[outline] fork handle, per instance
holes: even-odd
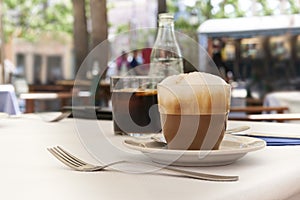
[[[105,168],[109,167],[113,165],[124,163],[130,163],[137,164],[137,163],[145,165],[157,167],[167,170],[171,172],[175,172],[181,175],[191,178],[199,179],[203,180],[216,181],[236,181],[240,178],[237,176],[231,176],[219,175],[204,173],[192,171],[189,171],[173,167],[165,166],[164,166],[157,164],[145,162],[127,161],[121,160],[123,161],[120,161],[114,162],[100,167],[102,168],[98,170],[102,170]]]
[[[237,176],[231,176],[219,175],[204,173],[192,171],[189,171],[181,169],[170,167],[167,166],[163,168],[166,169],[166,170],[176,172],[185,176],[192,178],[200,179],[204,180],[215,181],[238,181],[239,177]]]

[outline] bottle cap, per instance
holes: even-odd
[[[171,13],[163,13],[159,14],[159,19],[174,19],[174,15]]]

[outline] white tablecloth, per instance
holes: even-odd
[[[0,112],[5,112],[11,115],[16,115],[20,114],[20,111],[17,98],[15,93],[14,88],[12,85],[6,84],[8,85],[0,85]]]
[[[289,108],[289,111],[287,112],[294,113],[300,113],[300,91],[283,91],[281,92],[274,92],[266,95],[266,96],[264,100],[264,106],[285,106]]]
[[[129,174],[112,171],[93,173],[84,173],[71,170],[63,165],[47,152],[46,148],[56,145],[60,145],[87,161],[97,163],[95,159],[90,155],[82,145],[77,133],[76,122],[72,119],[66,119],[57,123],[46,123],[38,115],[29,114],[16,118],[0,119],[0,156],[1,160],[0,171],[0,199],[17,200],[21,199],[36,200],[64,200],[69,199],[76,200],[89,199],[87,200],[100,199],[106,200],[113,199],[132,200],[151,199],[164,200],[168,199],[177,200],[187,199],[191,200],[196,199],[244,200],[263,199],[300,199],[300,146],[287,146],[267,147],[262,150],[249,153],[241,159],[230,165],[215,167],[200,167],[186,168],[191,170],[230,175],[239,175],[241,179],[237,182],[218,182],[204,181],[171,176],[164,176],[149,174]],[[232,122],[228,123],[230,128],[241,125],[251,125],[251,131],[257,131],[281,133],[293,133],[300,134],[300,124],[285,124],[261,122]],[[97,121],[108,137],[118,142],[123,140],[123,136],[113,136],[112,131],[112,121]],[[89,120],[80,120],[84,122]]]

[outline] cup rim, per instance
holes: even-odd
[[[212,87],[210,86],[214,87],[218,86],[218,87],[222,86],[220,87],[228,87],[230,90],[231,86],[231,85],[227,83],[225,84],[209,84],[205,83],[201,84],[197,83],[191,83],[175,84],[166,84],[158,83],[158,86],[163,87],[181,87],[185,86],[183,87],[190,86],[203,86]]]
[[[113,75],[115,76],[110,76],[111,79],[127,79],[131,78],[142,79],[161,79],[164,77],[160,76],[156,76],[142,75],[133,75],[125,76],[117,75]]]

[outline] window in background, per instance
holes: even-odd
[[[18,76],[23,77],[25,77],[25,55],[20,53],[19,52],[16,56],[16,70],[15,74]]]
[[[33,65],[34,69],[34,84],[41,84],[42,81],[41,80],[42,75],[41,71],[42,61],[42,56],[38,54],[35,54],[34,57],[34,67]]]
[[[47,59],[47,83],[52,83],[52,84],[56,82],[57,80],[61,80],[63,78],[62,65],[62,57],[60,56],[48,56]]]

